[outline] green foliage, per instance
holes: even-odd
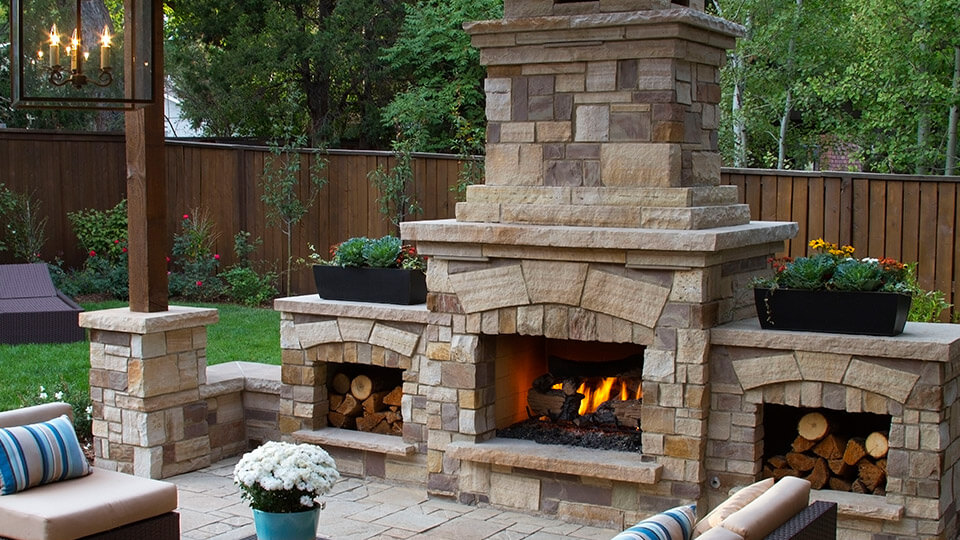
[[[271,272],[260,275],[250,267],[234,266],[218,275],[226,282],[226,295],[233,301],[249,306],[260,306],[278,295],[277,289],[272,285],[277,276]]]
[[[0,183],[0,227],[0,251],[9,249],[16,260],[31,263],[41,261],[40,253],[46,240],[45,230],[47,218],[40,213],[40,201],[30,195],[10,190]]]
[[[343,242],[334,248],[333,264],[338,266],[347,267],[359,267],[364,265],[364,248],[369,240],[365,237],[354,237]]]
[[[71,405],[73,416],[73,425],[79,440],[83,442],[92,440],[92,416],[93,408],[89,394],[89,390],[81,385],[70,385],[62,374],[56,384],[48,386],[38,385],[38,391],[32,394],[19,396],[19,407],[23,407],[56,402],[64,402]]]
[[[83,267],[78,270],[64,270],[58,265],[48,265],[52,279],[57,288],[67,295],[73,297],[84,295],[106,294],[116,299],[125,300],[129,298],[129,273],[127,256],[125,250],[117,257],[102,256],[91,251],[84,263]]]
[[[234,252],[237,262],[237,266],[247,268],[251,266],[250,255],[262,245],[262,239],[258,237],[255,241],[251,242],[250,239],[251,233],[240,230],[234,237]]]
[[[774,2],[770,0],[718,0],[707,5],[720,15],[745,25],[747,30],[721,73],[723,100],[720,109],[720,147],[725,163],[756,167],[776,167],[780,124],[789,95],[788,126],[783,143],[786,149],[785,168],[821,167],[820,159],[828,151],[850,156],[867,171],[933,174],[943,174],[949,107],[959,98],[950,87],[954,68],[954,49],[960,28],[960,0],[920,0],[912,3],[901,0],[804,0],[800,2]],[[734,127],[743,126],[747,146],[741,153]],[[732,105],[736,89],[740,98],[738,109]]]
[[[126,198],[112,208],[105,211],[94,209],[89,209],[72,212],[68,212],[67,217],[82,249],[87,252],[93,252],[97,255],[103,257],[117,258],[126,253],[127,219],[127,209]]]
[[[379,109],[391,99],[395,81],[388,76],[386,64],[377,61],[381,49],[392,44],[402,19],[402,2],[383,2],[375,0],[295,0],[280,2],[265,0],[172,0],[167,2],[166,31],[167,70],[183,103],[183,111],[193,124],[213,136],[251,136],[271,139],[305,135],[313,145],[353,138],[363,147],[383,143],[389,136],[381,125]]]
[[[502,0],[420,0],[405,6],[406,12],[396,43],[382,51],[382,60],[389,65],[395,78],[406,83],[384,110],[384,123],[389,127],[397,126],[409,138],[415,131],[420,133],[421,144],[417,149],[423,151],[451,151],[464,154],[479,153],[474,142],[479,141],[482,146],[485,119],[482,81],[486,73],[479,62],[479,51],[470,45],[470,38],[462,29],[463,22],[502,18]]]
[[[320,176],[320,172],[326,165],[326,160],[315,154],[305,179],[301,179],[301,161],[310,159],[309,154],[303,154],[297,150],[304,140],[300,139],[284,146],[271,145],[270,154],[265,160],[261,181],[263,192],[261,199],[267,206],[266,216],[268,225],[278,225],[285,238],[286,250],[285,293],[289,295],[291,290],[292,252],[292,240],[293,228],[307,213],[327,180]],[[303,181],[307,184],[306,195],[301,199],[300,189]]]
[[[921,322],[935,322],[939,320],[943,311],[948,309],[953,305],[946,301],[946,295],[940,290],[925,290],[919,285],[917,274],[918,263],[914,262],[906,266],[906,277],[907,287],[912,296],[912,301],[908,317],[908,321]]]
[[[399,256],[401,252],[401,240],[397,237],[388,235],[381,238],[369,241],[363,246],[362,251],[363,258],[367,266],[378,268],[382,268],[395,267]]]
[[[379,194],[377,200],[380,213],[389,219],[399,234],[399,225],[407,216],[423,212],[417,200],[409,192],[414,180],[412,164],[412,155],[415,144],[414,140],[402,138],[394,141],[393,146],[396,163],[393,168],[388,170],[381,165],[369,173],[368,177],[378,190]]]

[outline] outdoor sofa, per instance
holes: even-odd
[[[65,343],[83,341],[86,337],[85,330],[78,325],[78,316],[83,310],[78,304],[58,290],[53,284],[46,263],[34,263],[32,264],[12,264],[0,265],[0,343],[7,344],[40,343]]]
[[[177,487],[173,484],[98,468],[90,466],[91,472],[87,475],[40,485],[10,494],[0,495],[0,537],[21,540],[130,539],[179,540],[180,526],[177,505]],[[27,426],[39,433],[45,433],[35,427],[56,425],[60,430],[51,440],[63,435],[63,414],[68,419],[72,417],[71,405],[63,403],[49,403],[0,413],[0,428]],[[9,482],[12,462],[0,439],[0,485]],[[28,430],[21,430],[17,434],[12,430],[0,432],[8,443],[19,435],[18,444],[30,442],[23,439]],[[65,441],[61,447],[69,448],[73,441]],[[49,465],[43,468],[49,470],[55,467]]]
[[[837,534],[837,503],[819,501],[809,504],[811,484],[807,480],[794,477],[786,477],[775,483],[772,478],[761,481],[739,490],[698,521],[694,520],[694,506],[681,506],[651,517],[617,535],[614,540],[677,539],[692,538],[699,540],[820,540],[835,539]]]

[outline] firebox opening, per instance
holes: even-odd
[[[402,435],[403,419],[401,413],[402,389],[402,369],[363,365],[343,364],[328,373],[327,387],[329,400],[328,424],[333,427],[397,436]]]
[[[810,480],[814,489],[825,489],[882,495],[886,493],[887,447],[892,416],[869,413],[853,413],[822,408],[800,408],[780,405],[764,404],[763,476],[778,478],[789,475],[802,477]]]
[[[509,335],[484,338],[486,354],[492,354],[495,358],[497,435],[502,437],[526,439],[549,444],[561,444],[631,451],[640,451],[640,414],[642,391],[643,346],[632,344],[591,342]]]

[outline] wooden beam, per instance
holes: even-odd
[[[153,89],[154,103],[125,113],[127,169],[129,290],[131,312],[158,312],[168,310],[168,285],[166,269],[166,249],[167,241],[166,208],[167,204],[165,163],[163,97],[163,22],[162,1],[147,2],[152,5],[154,26],[153,33]],[[131,47],[124,47],[128,69],[132,68]],[[135,0],[125,0],[127,5],[133,4]]]

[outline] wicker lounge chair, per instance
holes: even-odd
[[[85,332],[78,324],[78,315],[83,309],[53,286],[45,263],[21,264],[0,265],[0,343],[10,344],[31,343],[61,343],[81,341],[85,339]]]

